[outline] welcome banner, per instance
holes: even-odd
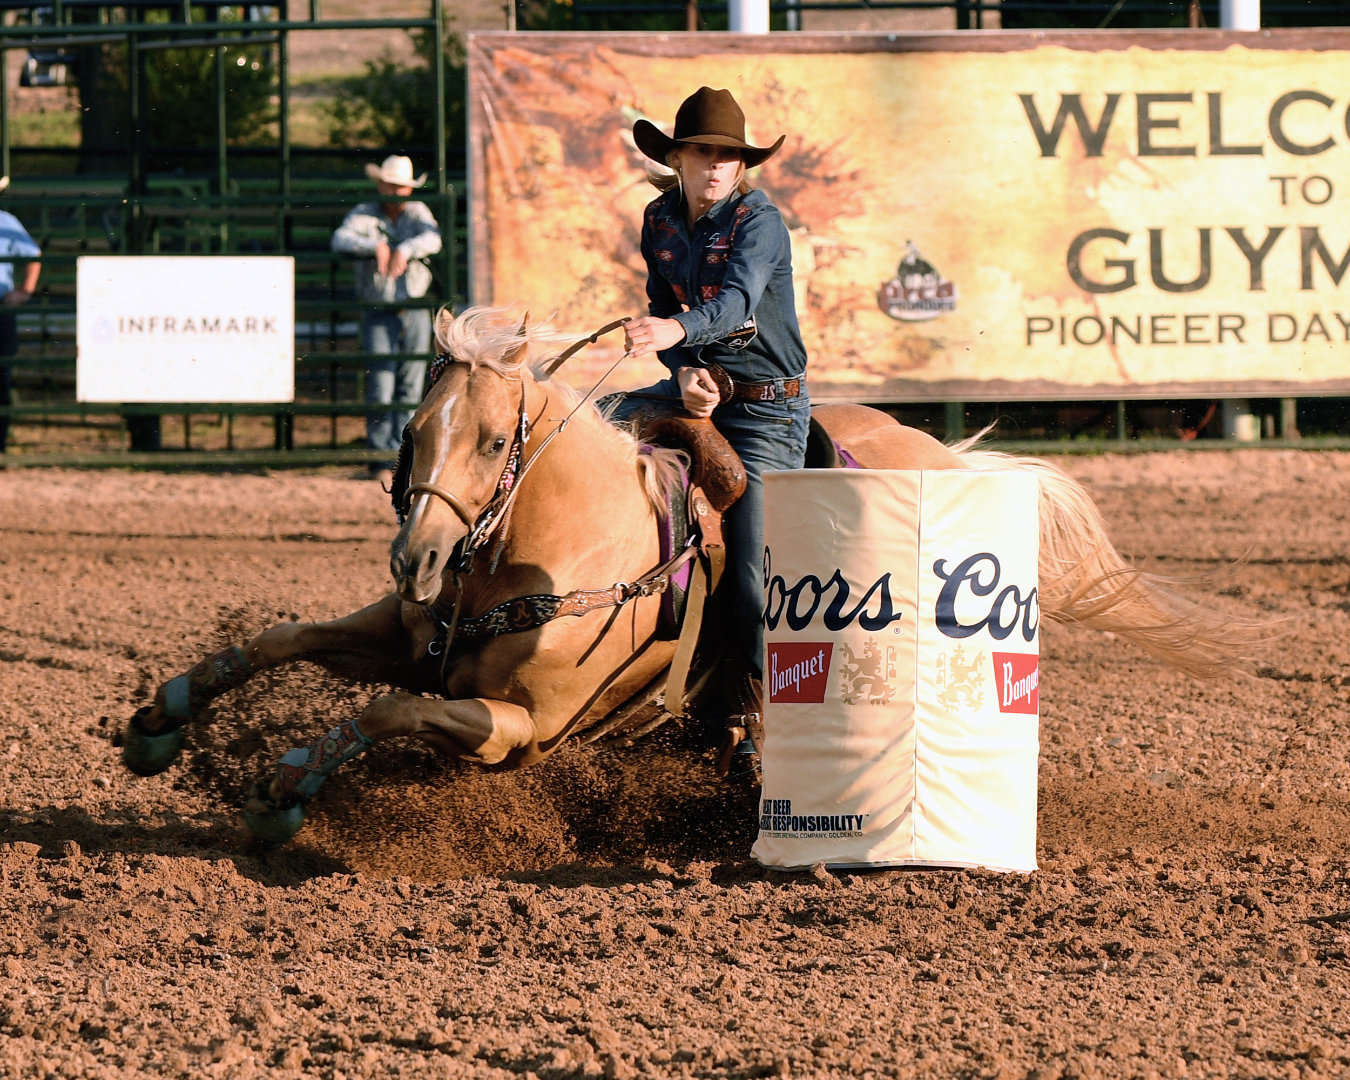
[[[639,231],[643,206],[656,194],[629,133],[639,116],[668,127],[681,100],[700,85],[731,88],[747,114],[750,141],[765,145],[786,132],[783,149],[749,178],[777,203],[791,228],[798,302],[814,399],[967,400],[1336,394],[1350,390],[1350,31],[1318,31],[857,34],[479,34],[470,36],[472,281],[475,303],[520,304],[578,334],[646,309]],[[619,355],[611,339],[569,361],[568,378],[581,386]],[[656,364],[620,366],[610,385],[631,388],[658,375]]]

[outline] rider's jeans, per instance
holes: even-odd
[[[712,421],[740,456],[747,472],[746,494],[730,508],[723,519],[728,553],[725,586],[729,589],[726,615],[732,624],[736,640],[744,650],[743,659],[753,675],[761,677],[763,666],[763,574],[764,556],[762,475],[769,471],[803,468],[809,425],[809,397],[805,394],[788,401],[760,402],[734,401],[716,408]],[[651,404],[650,397],[669,397],[670,381],[626,396],[611,414],[614,419],[624,420]]]

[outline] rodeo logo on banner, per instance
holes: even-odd
[[[755,857],[769,865],[980,865],[1003,869],[1034,867],[1039,691],[1037,484],[1034,477],[1007,472],[806,471],[766,476],[765,633],[765,720],[763,792]]]
[[[957,294],[956,285],[942,276],[933,265],[921,256],[911,240],[906,246],[906,252],[897,268],[896,276],[882,284],[878,292],[878,305],[888,316],[901,321],[919,321],[931,319],[955,310]]]

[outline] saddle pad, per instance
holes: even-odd
[[[681,469],[680,483],[672,488],[663,511],[658,516],[659,546],[659,561],[664,563],[683,550],[689,541],[689,528],[688,499],[690,480],[687,470]],[[659,640],[673,640],[678,638],[685,610],[687,594],[695,560],[688,560],[672,575],[670,587],[662,593],[657,633]],[[655,447],[644,443],[641,452],[650,453]]]

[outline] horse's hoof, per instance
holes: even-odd
[[[138,721],[150,712],[150,707],[141,707],[133,717],[123,733],[122,759],[128,769],[139,776],[148,777],[161,773],[177,760],[185,741],[183,728],[179,727],[153,733],[143,730]]]
[[[245,804],[243,812],[245,824],[256,839],[267,845],[280,845],[289,841],[301,828],[305,819],[305,809],[302,801],[287,807],[278,807],[256,788]]]

